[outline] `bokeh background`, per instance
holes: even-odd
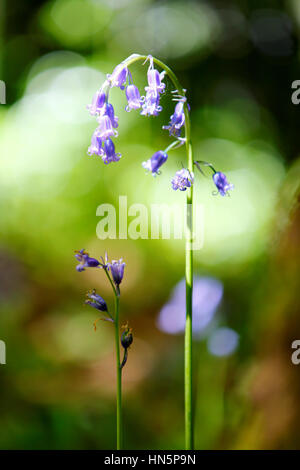
[[[144,173],[140,163],[170,142],[167,132],[160,129],[172,112],[169,81],[162,101],[163,111],[156,119],[146,119],[137,112],[126,113],[124,92],[113,90],[113,102],[120,121],[117,148],[123,156],[120,162],[106,167],[99,158],[85,155],[96,123],[85,108],[104,79],[122,59],[135,52],[155,55],[168,63],[178,75],[187,92],[191,110],[195,156],[226,172],[235,189],[230,198],[214,197],[211,177],[196,175],[195,199],[204,209],[204,249],[195,252],[195,355],[196,449],[276,449],[299,448],[300,388],[300,367],[291,363],[291,341],[300,338],[299,313],[300,266],[299,155],[299,107],[291,102],[291,82],[300,78],[299,53],[300,10],[298,1],[219,1],[83,0],[29,1],[0,0],[0,79],[6,82],[6,105],[0,105],[0,202],[1,206],[0,283],[0,338],[7,343],[7,365],[0,365],[0,449],[112,449],[115,445],[115,383],[113,330],[109,323],[101,322],[95,334],[92,327],[98,312],[83,305],[86,290],[95,287],[110,305],[113,300],[103,273],[96,269],[77,273],[73,250],[84,248],[97,258],[107,250],[111,259],[123,257],[127,264],[122,289],[121,317],[133,327],[134,341],[124,373],[125,448],[132,449],[182,449],[184,441],[182,303],[184,262],[183,242],[171,240],[99,240],[96,235],[98,205],[109,202],[118,208],[118,195],[127,195],[129,203],[184,203],[184,194],[171,191],[170,179],[185,157],[183,148],[172,153],[159,178],[154,179]],[[131,70],[141,92],[146,83],[145,66],[137,65]]]

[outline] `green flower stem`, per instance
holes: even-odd
[[[117,292],[113,282],[110,276],[107,268],[104,268],[104,271],[112,287],[113,291],[115,295],[116,296],[117,296]]]
[[[117,450],[121,450],[123,443],[123,436],[122,413],[122,371],[120,359],[120,349],[119,326],[119,313],[120,291],[118,286],[117,290],[107,269],[104,268],[105,273],[112,287],[115,297],[115,316],[114,320],[115,330],[115,336],[116,358],[117,386]]]
[[[186,262],[185,274],[186,280],[186,315],[185,338],[185,375],[185,445],[187,450],[191,450],[194,448],[193,425],[192,390],[192,303],[193,281],[193,253],[192,249],[193,231],[193,185],[187,189],[186,210],[186,254],[185,258]],[[189,111],[186,101],[184,105],[185,123],[185,132],[187,160],[187,168],[192,174],[193,170],[193,156],[191,140],[191,128]],[[154,63],[163,69],[168,75],[179,95],[185,96],[185,92],[173,71],[168,66],[158,59],[153,57]],[[133,54],[123,62],[127,67],[140,60],[144,61],[149,57],[144,55]]]
[[[120,360],[120,349],[119,326],[119,302],[120,298],[119,295],[115,295],[115,332],[116,354],[116,360],[117,382],[117,451],[122,449],[123,440],[122,417],[122,372]]]

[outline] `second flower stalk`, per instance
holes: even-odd
[[[120,340],[120,323],[119,319],[120,305],[120,285],[123,279],[124,274],[125,264],[122,259],[118,260],[114,260],[110,263],[106,254],[100,261],[92,257],[83,249],[75,252],[75,257],[79,263],[76,267],[78,272],[85,271],[86,268],[99,268],[103,270],[110,283],[114,294],[115,302],[114,315],[109,311],[105,300],[97,293],[95,289],[87,294],[86,304],[96,309],[103,315],[94,322],[94,327],[96,331],[96,323],[100,320],[108,321],[114,323],[115,331],[116,364],[117,392],[117,407],[117,433],[117,450],[121,450],[123,445],[123,430],[122,407],[122,370],[127,361],[128,353],[128,349],[133,340],[132,332],[128,325],[124,326],[124,331]],[[124,350],[124,356],[121,363],[120,342]]]

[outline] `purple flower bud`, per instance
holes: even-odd
[[[221,196],[225,196],[227,192],[227,191],[232,190],[234,189],[234,185],[229,183],[227,179],[225,174],[221,172],[217,172],[213,174],[213,180],[217,188],[219,193]]]
[[[118,65],[117,65],[111,75],[107,75],[107,78],[110,83],[111,88],[112,87],[120,87],[120,89],[124,89],[124,85],[126,81],[128,74],[128,70],[126,66],[125,67],[122,63]]]
[[[99,117],[98,120],[99,125],[97,129],[98,131],[99,137],[103,140],[105,140],[116,134],[116,132],[113,127],[111,120],[109,116],[105,114]]]
[[[124,272],[125,264],[121,259],[117,261],[115,260],[113,260],[109,265],[114,282],[116,284],[117,288],[121,282],[123,278]]]
[[[121,338],[121,343],[124,349],[128,349],[131,345],[133,341],[133,337],[131,328],[130,328],[126,325],[125,331],[122,333]]]
[[[105,103],[106,98],[106,94],[100,89],[101,90],[97,91],[93,97],[92,104],[88,105],[87,106],[88,111],[89,109],[91,115],[95,115],[99,114]]]
[[[83,249],[79,251],[75,251],[75,257],[79,262],[79,263],[76,267],[77,272],[81,272],[85,270],[85,268],[92,267],[98,267],[100,264],[98,260],[94,258],[89,257],[88,253],[86,253],[84,249]]]
[[[175,107],[174,114],[171,116],[169,125],[165,126],[163,126],[163,129],[169,130],[169,134],[172,135],[179,137],[181,132],[181,127],[183,126],[185,122],[184,105],[184,101],[179,101],[176,105]]]
[[[115,147],[113,141],[109,138],[105,140],[104,145],[104,153],[102,157],[103,162],[106,164],[108,164],[112,162],[116,162],[120,160],[121,156],[121,154],[119,153],[115,153]]]
[[[97,128],[96,130],[93,134],[91,141],[91,145],[89,146],[88,151],[87,153],[90,155],[96,154],[97,155],[103,155],[102,140],[100,136],[99,137],[99,132]]]
[[[139,109],[141,106],[141,99],[140,94],[138,88],[134,85],[132,84],[127,86],[125,91],[128,104],[125,109],[128,112],[133,109]]]
[[[182,169],[178,171],[177,171],[174,177],[171,181],[172,187],[175,191],[176,190],[184,191],[192,185],[194,181],[194,177],[193,173],[189,172],[190,171],[186,169]]]
[[[165,152],[160,150],[155,153],[151,158],[146,161],[142,163],[142,165],[146,170],[151,171],[153,175],[159,174],[159,169],[166,161],[168,157],[168,156]]]
[[[105,312],[107,312],[107,305],[105,301],[100,295],[96,294],[96,292],[94,289],[91,293],[87,293],[87,297],[91,300],[86,300],[85,303],[100,311]]]

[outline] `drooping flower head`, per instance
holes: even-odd
[[[97,129],[98,131],[99,137],[103,140],[105,140],[115,135],[115,131],[112,125],[112,123],[108,115],[104,114],[106,115],[102,115],[98,118],[98,122],[99,124]]]
[[[109,266],[113,279],[113,280],[117,287],[119,287],[119,285],[122,281],[124,274],[125,263],[124,263],[121,258],[120,260],[113,260],[110,264],[109,262]]]
[[[153,59],[150,55],[149,59],[150,63],[147,74],[148,84],[145,88],[146,93],[142,107],[141,114],[146,116],[151,115],[157,116],[162,109],[159,103],[160,95],[165,91],[165,85],[162,81],[165,75],[165,71],[159,73],[154,67]]]
[[[99,156],[103,155],[102,141],[98,128],[97,128],[92,135],[91,144],[88,149],[88,154],[91,155],[95,154]]]
[[[126,82],[128,74],[128,68],[122,63],[118,65],[117,65],[113,71],[112,74],[107,74],[107,79],[111,87],[118,87],[123,90],[124,89],[124,85]]]
[[[181,133],[181,129],[185,122],[184,105],[184,103],[186,99],[184,98],[177,103],[175,107],[174,114],[172,115],[171,116],[169,124],[167,126],[163,126],[163,129],[169,130],[169,134],[174,136],[179,137]]]
[[[121,154],[115,152],[115,146],[113,142],[110,138],[109,138],[104,141],[104,147],[102,157],[103,163],[108,164],[112,162],[117,162],[121,159]]]
[[[95,290],[94,290],[91,292],[87,293],[88,300],[85,301],[85,303],[100,311],[105,312],[107,312],[108,311],[106,302],[105,301],[101,296],[97,294]]]
[[[234,185],[229,183],[225,174],[221,172],[215,172],[213,175],[213,180],[217,188],[218,192],[221,196],[225,196],[227,192],[227,191],[232,190],[234,189]]]
[[[188,188],[193,184],[194,180],[194,174],[187,169],[182,169],[176,172],[174,177],[171,181],[172,187],[175,190],[185,191]]]
[[[109,118],[111,122],[113,128],[117,128],[118,126],[118,120],[119,118],[115,115],[113,105],[109,103],[107,103],[105,107],[105,116],[106,114]]]
[[[106,96],[105,92],[101,89],[95,93],[93,97],[92,102],[90,105],[87,105],[87,109],[89,110],[91,115],[96,115],[100,113],[105,103],[106,97]]]
[[[155,175],[159,174],[159,169],[166,161],[168,157],[168,155],[163,151],[161,150],[154,153],[152,157],[146,161],[145,160],[142,164],[143,168],[144,168],[149,171],[155,176]]]
[[[146,92],[150,91],[157,95],[163,93],[165,89],[165,85],[162,81],[165,75],[165,71],[159,73],[159,71],[154,68],[153,58],[150,58],[150,63],[147,74],[148,84],[147,88],[146,86],[145,88]]]
[[[160,97],[151,92],[147,92],[142,105],[142,110],[140,114],[146,116],[156,116],[161,112],[162,108],[163,107],[159,104],[160,100]]]
[[[125,91],[128,104],[125,109],[128,112],[133,109],[139,109],[142,105],[140,94],[138,88],[133,84],[131,84],[127,86]]]
[[[86,253],[84,249],[82,249],[78,251],[75,251],[75,257],[79,262],[79,263],[76,267],[77,272],[81,272],[90,267],[97,267],[101,264],[100,263],[97,259],[90,257],[87,252]]]

